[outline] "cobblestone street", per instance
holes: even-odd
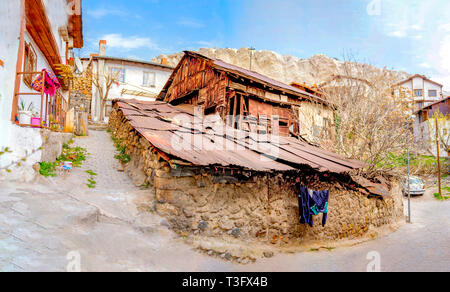
[[[412,198],[413,223],[404,225],[397,231],[379,239],[349,247],[342,247],[329,251],[305,252],[294,254],[279,254],[269,259],[259,260],[251,265],[238,265],[207,256],[194,250],[179,237],[165,227],[165,219],[139,208],[139,203],[148,196],[149,191],[136,188],[124,172],[118,171],[120,165],[114,158],[115,149],[108,133],[100,131],[90,131],[90,137],[76,138],[76,144],[86,148],[90,154],[81,169],[74,169],[68,176],[51,179],[40,178],[32,184],[5,183],[0,186],[0,271],[65,271],[69,262],[66,255],[75,251],[81,255],[81,271],[365,271],[370,260],[367,256],[369,252],[376,251],[381,255],[381,271],[450,271],[450,244],[449,201],[443,202],[435,200],[430,191],[423,198]],[[85,186],[89,176],[85,170],[91,170],[97,173],[95,190]]]

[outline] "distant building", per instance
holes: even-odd
[[[438,134],[439,132],[440,156],[443,157],[449,157],[450,155],[449,151],[450,137],[450,97],[448,97],[424,107],[416,112],[416,119],[414,129],[414,137],[417,144],[423,152],[430,152],[437,157],[436,128],[436,122],[435,117],[438,117],[439,129]]]
[[[411,100],[414,104],[414,109],[418,110],[431,104],[444,98],[443,91],[443,85],[440,84],[422,75],[417,74],[394,85],[396,94],[402,95]]]
[[[42,155],[41,147],[45,142],[41,135],[41,128],[50,129],[60,131],[64,130],[69,97],[69,82],[64,76],[66,72],[71,72],[71,66],[73,62],[72,48],[81,48],[83,44],[81,0],[69,1],[17,0],[13,1],[0,1],[0,26],[2,31],[0,45],[0,153],[0,169],[7,167],[19,159],[22,169],[28,169],[24,172],[18,171],[19,165],[11,174],[27,181],[34,173],[30,166],[37,162],[41,161]],[[62,87],[49,94],[45,92],[45,86],[41,86],[42,90],[36,91],[32,86],[33,81],[40,76],[44,76],[43,69],[47,70],[49,78],[55,84],[59,83]],[[6,147],[13,153],[3,153]]]
[[[127,99],[137,99],[150,101],[154,101],[172,73],[173,67],[168,66],[163,60],[162,64],[157,63],[131,59],[105,56],[107,44],[105,40],[101,40],[99,46],[99,54],[92,54],[90,58],[82,58],[83,67],[91,69],[94,76],[98,72],[104,72],[107,74],[118,76],[118,82],[113,85],[108,95],[108,100],[104,115],[107,119],[111,106],[111,100],[120,98]],[[93,85],[92,90],[91,119],[95,121],[99,121],[101,108],[100,103],[100,97],[97,88]]]

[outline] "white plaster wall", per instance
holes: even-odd
[[[0,9],[2,16],[0,19],[0,59],[4,61],[4,67],[0,67],[0,149],[8,147],[12,125],[10,119],[12,104],[18,49],[19,45],[18,38],[20,34],[20,1],[6,1],[2,0],[0,3]],[[5,154],[0,157],[0,166],[7,164],[9,160]]]
[[[113,67],[125,68],[125,83],[121,83],[119,87],[115,86],[110,94],[110,99],[118,98],[122,97],[121,93],[123,89],[132,90],[143,91],[150,92],[156,95],[158,95],[169,78],[173,72],[167,70],[159,69],[154,66],[123,64],[119,62],[107,61],[106,68]],[[143,86],[144,71],[145,72],[155,73],[155,87],[147,87]]]
[[[137,64],[112,60],[104,60],[101,59],[93,61],[92,67],[95,75],[97,71],[102,72],[109,72],[109,67],[121,68],[125,69],[125,83],[120,82],[119,86],[115,85],[111,88],[108,98],[110,100],[117,98],[147,100],[152,101],[156,98],[134,96],[128,94],[122,95],[122,89],[149,92],[158,95],[173,72],[166,69],[160,69],[155,66],[142,64]],[[94,121],[98,121],[100,116],[100,99],[96,88],[93,86],[92,95],[93,96],[91,104],[92,118]],[[155,73],[155,87],[147,87],[143,86],[143,78],[144,72],[151,72]]]
[[[414,94],[414,89],[422,89],[423,91],[424,97],[414,97],[414,100],[423,100],[421,99],[429,100],[433,100],[437,101],[441,99],[442,99],[442,88],[439,86],[424,79],[420,77],[415,77],[412,81],[408,81],[400,85],[402,87],[411,92],[411,94]],[[429,94],[429,90],[436,90],[437,92],[437,96],[435,97],[430,97]],[[425,106],[431,104],[431,102],[427,102],[422,106]]]
[[[13,162],[20,161],[21,166],[10,168],[11,174],[0,169],[0,179],[4,178],[28,181],[34,177],[34,171],[31,166],[40,161],[42,153],[39,149],[42,145],[42,140],[39,129],[23,128],[17,126],[11,123],[10,119],[13,99],[20,31],[20,1],[12,1],[0,0],[0,9],[1,13],[0,22],[0,59],[5,63],[4,68],[0,66],[0,150],[8,147],[13,153],[0,156],[0,168],[8,166]],[[64,0],[44,0],[49,19],[52,27],[52,31],[59,47],[60,54],[65,54],[65,44],[60,37],[58,32],[60,25],[67,25],[67,12]],[[28,33],[25,33],[25,40],[32,43],[37,55],[37,71],[50,67],[47,61]],[[40,96],[21,96],[19,100],[23,100],[28,105],[31,101],[35,105],[36,109],[40,109]],[[22,81],[21,83],[20,92],[33,92]],[[61,91],[64,97],[68,100],[68,92]],[[62,55],[63,63],[66,57]],[[21,160],[26,157],[26,160]]]
[[[428,150],[432,152],[434,156],[437,156],[436,130],[435,119],[431,119],[424,122],[420,123],[416,120],[414,131],[415,139],[423,149],[424,154],[429,154]],[[439,130],[440,134],[444,141],[448,141],[450,133],[450,120],[447,118],[440,118],[439,121]],[[448,153],[445,151],[445,147],[440,142],[440,157],[449,157]]]

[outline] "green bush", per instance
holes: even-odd
[[[40,165],[40,174],[45,177],[55,177],[56,175],[56,168],[58,164],[57,162],[41,162]]]

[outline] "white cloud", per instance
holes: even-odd
[[[439,26],[439,29],[446,32],[450,32],[450,23],[445,23],[447,24],[443,24]]]
[[[113,16],[122,16],[120,17],[126,16],[126,13],[120,10],[113,8],[99,8],[97,9],[87,10],[87,15],[97,19],[103,18],[103,17],[112,15]]]
[[[190,28],[194,28],[196,29],[203,28],[204,26],[204,24],[200,21],[195,19],[183,18],[181,20],[180,18],[177,22],[178,25]]]
[[[215,47],[215,42],[211,41],[200,41],[196,42],[198,45],[203,46],[208,48]]]
[[[403,38],[407,37],[407,34],[405,30],[399,30],[395,31],[392,31],[387,33],[388,36],[393,37],[399,38]]]
[[[423,30],[423,28],[422,24],[414,24],[410,26],[410,29],[414,30],[419,31]]]
[[[158,50],[159,48],[151,39],[146,37],[132,36],[124,36],[120,34],[108,34],[101,37],[100,39],[107,41],[107,47],[125,50],[131,50],[136,49],[147,48],[153,50]]]
[[[418,65],[421,67],[426,68],[428,69],[432,67],[428,62],[424,62]]]

